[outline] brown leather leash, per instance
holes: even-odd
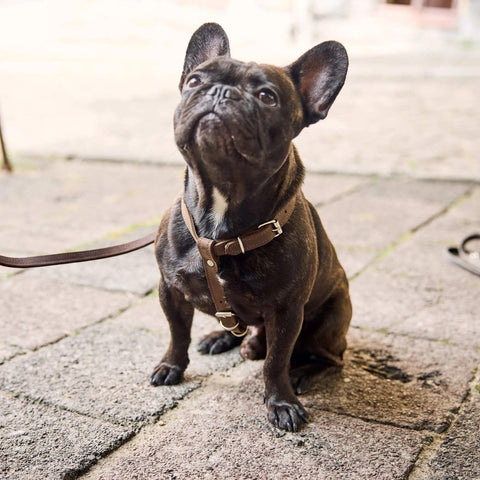
[[[156,235],[155,231],[143,237],[127,243],[107,247],[89,250],[53,254],[37,256],[23,257],[10,257],[0,255],[0,265],[15,268],[28,268],[49,266],[62,264],[83,262],[112,257],[129,253],[142,248],[154,242]]]
[[[183,198],[181,205],[183,218],[190,232],[196,243],[203,262],[207,282],[216,311],[215,315],[223,328],[239,338],[247,333],[247,328],[233,311],[225,296],[225,292],[218,274],[219,257],[225,255],[237,256],[265,245],[283,233],[282,227],[287,223],[295,207],[296,200],[294,196],[284,207],[275,214],[275,218],[258,226],[245,234],[233,239],[221,240],[215,240],[198,236],[192,216],[187,207]]]

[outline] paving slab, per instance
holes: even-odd
[[[372,268],[363,274],[360,282],[353,282],[351,289],[352,297],[355,307],[354,325],[376,329],[383,329],[404,335],[428,338],[455,343],[463,346],[476,347],[480,346],[480,326],[476,320],[478,308],[477,300],[480,289],[480,279],[447,261],[445,253],[447,246],[457,245],[462,238],[478,230],[480,223],[480,188],[476,187],[471,193],[456,204],[448,211],[394,249]],[[394,298],[394,303],[388,300]]]
[[[82,478],[104,480],[122,477],[168,479],[216,479],[233,478],[241,480],[289,478],[293,480],[306,478],[325,479],[404,479],[422,448],[422,435],[416,432],[367,422],[326,412],[319,415],[300,432],[293,434],[280,431],[268,424],[262,398],[262,381],[252,374],[258,367],[252,362],[246,362],[232,371],[211,376],[205,387],[195,392],[178,408],[164,416],[160,423],[146,428],[132,441],[101,462]]]
[[[190,351],[191,365],[186,372],[186,381],[180,385],[155,388],[149,385],[149,375],[167,349],[169,338],[168,325],[161,311],[157,298],[152,296],[139,305],[129,309],[119,317],[89,328],[48,347],[10,361],[0,367],[0,389],[25,396],[36,401],[41,400],[86,415],[119,423],[132,423],[139,425],[153,421],[166,410],[174,407],[179,399],[200,386],[203,378],[218,370],[226,370],[241,361],[237,349],[217,357],[200,355],[195,348],[196,342],[205,334],[218,327],[215,320],[199,315],[194,323],[195,327],[192,334],[194,339]]]
[[[469,389],[469,384],[480,361],[480,351],[473,349],[461,349],[454,346],[400,336],[388,335],[352,328],[348,334],[349,347],[346,353],[346,363],[344,369],[339,371],[326,372],[325,377],[317,380],[302,398],[305,406],[317,416],[324,410],[382,423],[418,430],[428,430],[440,433],[448,427]]]
[[[69,412],[58,408],[42,404],[29,402],[0,392],[0,407],[2,414],[0,421],[0,478],[14,480],[72,479],[77,477],[77,473],[84,470],[124,442],[134,433],[131,428],[115,425]]]
[[[350,277],[356,274],[399,239],[420,226],[429,218],[438,214],[449,204],[469,190],[469,184],[440,182],[427,182],[401,178],[399,179],[385,179],[366,186],[332,204],[320,206],[319,213],[328,235],[336,247],[340,259]]]
[[[21,274],[8,278],[0,283],[0,364],[15,355],[39,348],[44,345],[54,342],[87,326],[98,322],[110,316],[114,316],[136,301],[137,297],[127,294],[108,292],[81,286],[75,286],[48,279],[41,280]]]
[[[163,168],[122,164],[55,161],[31,161],[31,167],[20,169],[12,175],[0,176],[0,247],[3,253],[14,252],[25,255],[57,252],[87,244],[109,235],[125,233],[130,227],[147,222],[154,225],[158,223],[162,214],[181,190],[183,182],[183,166]]]

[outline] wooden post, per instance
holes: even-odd
[[[1,125],[1,118],[0,120],[0,146],[2,154],[3,161],[2,164],[2,169],[7,171],[11,173],[13,169],[8,157],[3,137]]]

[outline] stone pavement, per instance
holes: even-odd
[[[477,308],[480,279],[449,264],[444,257],[445,248],[479,227],[480,184],[468,182],[309,173],[305,186],[306,195],[315,203],[350,277],[355,312],[344,371],[329,373],[301,398],[311,415],[311,421],[300,433],[284,433],[268,425],[262,400],[261,362],[241,362],[237,350],[217,356],[201,356],[193,348],[185,382],[179,386],[150,388],[147,377],[168,343],[168,329],[155,294],[158,276],[151,248],[124,256],[98,262],[25,271],[0,270],[0,457],[0,479],[116,479],[123,478],[164,479],[232,478],[239,479],[313,478],[318,479],[479,479],[480,331]],[[17,163],[15,174],[0,176],[0,252],[8,254],[30,254],[113,242],[141,235],[159,221],[159,217],[181,186],[182,167],[32,159]],[[214,320],[198,314],[194,322],[193,343],[215,326]]]
[[[444,250],[480,228],[479,60],[478,51],[448,50],[432,54],[414,51],[385,55],[353,54],[348,81],[326,121],[303,132],[296,143],[309,170],[304,190],[315,205],[350,277],[354,314],[344,370],[326,373],[301,398],[312,419],[299,433],[284,433],[268,424],[262,399],[262,362],[242,361],[237,350],[214,357],[197,354],[194,343],[216,326],[214,319],[196,314],[186,381],[178,386],[151,388],[147,378],[168,344],[168,329],[156,297],[158,274],[151,247],[125,256],[97,262],[24,271],[0,269],[0,479],[228,479],[480,480],[480,325],[478,311],[480,279],[446,262]],[[154,3],[116,2],[120,17],[128,12],[132,21],[104,36],[86,29],[83,17],[44,26],[46,11],[63,15],[65,2],[49,0],[58,9],[44,9],[26,1],[0,3],[0,32],[10,25],[10,38],[1,47],[0,86],[5,134],[15,168],[14,175],[0,174],[0,254],[27,255],[111,244],[140,236],[153,229],[182,185],[183,165],[172,141],[171,118],[176,101],[177,66],[172,54],[185,49],[192,21],[179,16],[180,27],[171,20],[153,44],[140,33],[162,18]],[[35,9],[25,20],[38,36],[28,47],[16,43],[14,22],[22,3]],[[84,15],[108,2],[74,1]],[[152,63],[159,51],[166,55],[166,71],[158,72]],[[288,62],[303,52],[291,48],[274,54]],[[247,53],[259,46],[234,41],[231,49]],[[93,53],[80,39],[84,36],[101,49]],[[141,10],[148,7],[157,13],[149,17]],[[60,42],[46,45],[48,34]]]

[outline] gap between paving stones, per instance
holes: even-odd
[[[91,326],[48,349],[40,349],[30,354],[31,360],[18,358],[3,367],[2,391],[20,395],[31,402],[41,401],[69,411],[116,424],[134,425],[137,429],[144,425],[155,421],[165,412],[191,391],[201,386],[204,379],[219,369],[227,370],[241,361],[237,349],[219,358],[199,355],[192,346],[190,353],[194,366],[188,373],[182,385],[153,390],[148,383],[148,376],[145,368],[158,362],[158,357],[168,344],[167,326],[165,321],[157,328],[157,318],[151,315],[152,310],[158,308],[154,298],[148,298],[131,307],[122,315]],[[211,321],[205,316],[199,315],[193,329],[194,338],[200,338],[211,330]],[[35,380],[38,370],[42,371],[47,365],[51,369],[43,377],[43,385],[36,385]],[[100,395],[106,402],[100,406],[95,398]],[[90,381],[91,371],[97,372],[96,380]],[[97,364],[105,366],[99,370]]]
[[[344,171],[333,169],[313,167],[305,165],[307,175],[330,176],[341,176],[367,178],[379,180],[386,179],[392,180],[401,179],[409,179],[428,182],[460,183],[465,184],[480,185],[480,179],[475,178],[469,179],[461,176],[457,177],[450,175],[447,177],[441,177],[423,174],[412,175],[402,172],[380,172],[374,169],[370,171],[360,170]],[[23,152],[16,157],[23,159],[33,158],[40,161],[54,161],[75,162],[97,164],[109,164],[143,166],[154,167],[159,169],[171,167],[181,167],[185,166],[185,162],[180,159],[178,161],[166,160],[126,159],[111,157],[93,157],[77,155],[44,155],[34,152]],[[15,155],[11,164],[15,167]]]
[[[362,184],[359,184],[338,194],[333,196],[327,200],[323,200],[312,204],[317,209],[324,206],[331,205],[344,199],[363,190],[370,188],[374,184],[378,183],[379,178],[375,176],[359,176],[361,177],[365,177],[370,180]],[[326,174],[320,173],[313,173],[313,175],[323,176]],[[311,172],[306,171],[306,175],[309,175]],[[350,177],[355,177],[355,175],[347,175]],[[330,175],[338,175],[336,174],[327,174]],[[342,174],[338,174],[339,176]]]
[[[51,341],[46,342],[41,345],[32,347],[25,351],[22,351],[0,361],[0,366],[18,357],[28,356],[45,348],[47,348],[73,336],[77,335],[93,326],[102,324],[107,321],[118,317],[130,309],[141,304],[144,298],[137,298],[137,300],[125,307],[121,308],[117,311],[87,325],[77,327],[74,332],[67,333]],[[154,291],[144,296],[148,297],[154,294]],[[15,395],[15,392],[8,392]]]
[[[480,367],[479,365],[473,374],[473,378],[469,383],[469,387],[464,398],[458,408],[457,412],[451,412],[455,415],[447,429],[439,435],[431,431],[431,442],[425,445],[418,457],[408,477],[408,480],[424,480],[430,473],[430,466],[437,453],[450,432],[455,426],[463,412],[467,409],[468,403],[472,401],[474,390],[480,388]]]
[[[371,267],[378,263],[395,250],[399,246],[411,238],[414,234],[430,224],[437,219],[443,216],[453,208],[459,205],[472,196],[477,185],[472,184],[469,189],[447,204],[446,206],[435,213],[422,222],[412,228],[400,236],[384,249],[362,268],[350,277],[349,276],[349,281],[353,281]],[[457,182],[467,184],[470,182]],[[443,180],[438,180],[438,182],[443,182]]]

